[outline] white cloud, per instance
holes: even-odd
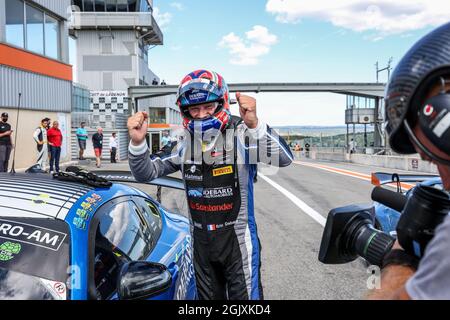
[[[161,13],[158,7],[155,7],[153,11],[153,15],[158,24],[160,28],[164,28],[165,27],[171,22],[172,18],[172,14],[168,12],[164,13]]]
[[[184,7],[182,3],[177,2],[173,2],[169,4],[171,5],[170,6],[180,11],[183,11],[184,9]]]
[[[246,39],[243,39],[232,32],[227,35],[225,35],[219,43],[220,47],[229,49],[229,52],[232,57],[230,61],[231,64],[240,65],[255,65],[259,63],[260,57],[269,53],[271,46],[277,43],[278,40],[276,35],[270,34],[268,29],[263,26],[255,25],[251,31],[246,32]]]
[[[304,19],[310,18],[329,22],[336,26],[359,32],[367,31],[371,31],[377,34],[371,38],[377,40],[390,34],[398,34],[428,27],[438,26],[450,20],[450,1],[446,0],[438,0],[434,1],[424,0],[341,0],[331,0],[309,1],[305,5],[305,1],[293,0],[268,0],[266,6],[266,11],[275,15],[277,21],[284,23],[297,23]]]

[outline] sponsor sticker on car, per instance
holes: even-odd
[[[67,234],[54,230],[34,225],[2,219],[0,219],[0,239],[4,239],[16,242],[25,243],[51,250],[58,251],[60,247],[67,235]]]
[[[21,245],[18,243],[10,242],[8,241],[1,244],[0,245],[0,261],[8,261],[12,259],[18,254],[20,253],[21,249]]]

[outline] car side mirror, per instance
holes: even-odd
[[[119,276],[117,288],[118,288],[118,297],[122,300],[129,300],[146,299],[161,294],[170,288],[172,281],[172,277],[166,266],[161,264],[144,261],[132,261],[122,266]]]

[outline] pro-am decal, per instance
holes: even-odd
[[[0,219],[0,239],[10,240],[12,242],[20,242],[36,246],[55,251],[58,251],[60,247],[67,235],[65,233],[35,225],[27,224],[15,221]]]

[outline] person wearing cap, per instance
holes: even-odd
[[[12,138],[12,132],[10,124],[7,123],[8,119],[8,113],[4,112],[1,116],[0,129],[0,172],[7,172],[10,155],[13,147]]]
[[[48,156],[47,132],[47,130],[46,129],[48,125],[48,118],[43,118],[41,122],[40,126],[36,129],[33,135],[33,137],[36,143],[37,149],[37,161],[36,163],[40,165],[41,170],[44,170]]]
[[[423,160],[433,163],[437,168],[442,181],[442,188],[450,192],[450,22],[426,34],[410,49],[396,67],[386,90],[385,99],[386,130],[389,136],[389,143],[394,151],[401,154],[419,154]],[[450,300],[450,216],[446,215],[445,219],[433,230],[425,230],[424,233],[434,235],[423,251],[418,244],[413,253],[404,250],[398,241],[394,244],[393,248],[383,259],[381,274],[381,288],[370,292],[369,299]]]

